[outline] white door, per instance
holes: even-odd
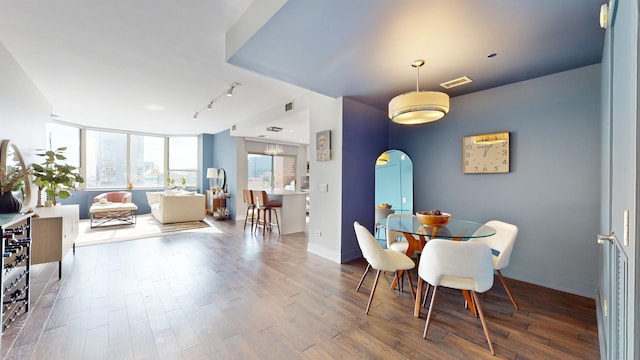
[[[637,208],[637,135],[638,115],[637,111],[638,93],[638,0],[619,0],[610,2],[611,8],[602,65],[603,75],[603,157],[601,234],[598,238],[601,248],[598,313],[601,333],[601,355],[603,359],[633,359],[639,357],[638,342],[634,340],[638,319],[636,303],[636,266],[637,262],[636,241]]]

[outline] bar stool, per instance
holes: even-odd
[[[253,227],[255,223],[254,218],[256,207],[254,202],[252,190],[243,189],[243,198],[246,209],[244,225],[243,230],[247,229],[246,228],[247,222],[251,223],[251,229],[253,232]],[[251,212],[251,219],[249,222],[249,212]]]
[[[271,216],[272,212],[275,213],[276,223],[278,230],[280,234],[280,229],[277,211],[276,212],[276,208],[282,208],[282,202],[274,200],[273,201],[269,200],[268,194],[264,191],[253,191],[254,197],[254,202],[257,210],[257,214],[256,225],[254,232],[257,230],[259,224],[262,216],[263,231],[263,236],[265,235],[267,227],[271,230],[273,225]]]

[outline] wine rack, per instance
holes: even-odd
[[[2,306],[0,310],[2,321],[2,333],[11,326],[18,317],[29,311],[30,279],[31,249],[31,214],[21,214],[0,214],[0,228],[2,235],[1,245],[3,264],[0,275]]]

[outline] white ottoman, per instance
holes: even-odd
[[[91,220],[91,228],[101,226],[113,221],[112,225],[121,224],[123,223],[135,225],[136,221],[136,212],[139,208],[133,203],[121,203],[109,202],[103,203],[97,202],[92,204],[89,211]]]

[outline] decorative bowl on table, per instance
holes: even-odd
[[[419,221],[423,224],[428,226],[435,227],[445,226],[449,222],[451,218],[451,214],[443,212],[439,210],[432,210],[428,211],[420,211],[416,212],[416,216]]]

